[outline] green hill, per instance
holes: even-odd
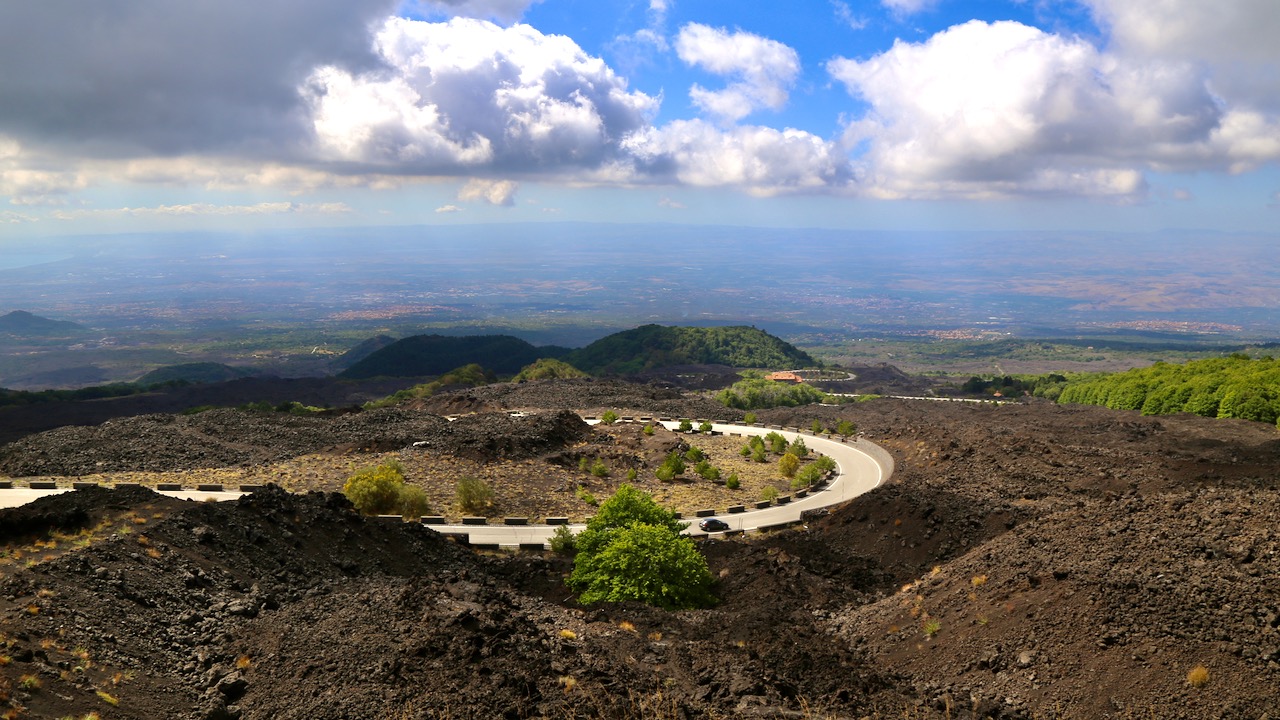
[[[334,370],[344,370],[367,357],[375,352],[396,343],[396,339],[388,335],[378,335],[359,343],[337,358],[333,363]]]
[[[135,382],[139,385],[145,386],[178,381],[201,384],[224,382],[254,375],[256,371],[213,362],[196,362],[160,367],[145,374]]]
[[[628,374],[665,366],[692,364],[717,364],[743,368],[792,368],[816,366],[817,362],[810,356],[786,342],[759,329],[745,326],[721,327],[681,327],[647,325],[607,336],[561,358],[575,367],[592,374]]]
[[[1253,359],[1240,353],[1227,357],[1193,361],[1181,365],[1162,363],[1121,373],[1073,379],[1066,382],[1057,398],[1060,403],[1101,405],[1114,409],[1138,410],[1147,416],[1187,412],[1209,417],[1238,418],[1275,423],[1280,415],[1280,361],[1271,358]]]
[[[54,320],[35,315],[25,311],[13,311],[0,317],[0,334],[6,334],[21,338],[32,337],[62,337],[75,336],[85,332],[86,328],[74,322]]]
[[[542,357],[556,357],[566,352],[562,347],[536,347],[521,339],[504,335],[464,336],[419,335],[404,338],[370,354],[341,373],[339,377],[357,379],[380,377],[415,377],[439,375],[469,364],[477,364],[499,375],[512,375]]]

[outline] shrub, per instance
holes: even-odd
[[[579,471],[584,472],[589,471],[590,466],[590,462],[588,458],[584,456],[579,458],[578,467]]]
[[[726,480],[725,484],[727,489],[735,490],[740,487],[740,481],[736,472],[730,474]]]
[[[793,454],[788,452],[783,455],[778,464],[779,471],[782,476],[786,478],[794,478],[800,465],[799,458]]]
[[[761,492],[761,499],[771,502],[775,501],[779,497],[779,492],[777,488],[771,485],[766,485]]]
[[[685,453],[684,456],[687,461],[696,463],[705,459],[705,453],[695,446],[691,446]]]
[[[739,452],[740,456],[746,458],[752,456],[753,449],[751,445],[747,444],[742,447]]]
[[[693,426],[691,421],[687,419],[682,419],[679,424],[678,428],[680,432],[689,432],[693,430]]]
[[[776,454],[781,455],[786,452],[788,444],[784,436],[776,432],[771,432],[764,436],[764,441],[769,444],[770,451]]]
[[[367,468],[354,473],[344,484],[343,493],[361,513],[372,515],[391,513],[397,509],[400,503],[400,497],[404,484],[403,468],[397,461],[393,460],[373,468]]]
[[[803,458],[807,456],[809,452],[807,446],[804,442],[803,438],[798,437],[787,446],[787,451],[799,458]]]
[[[857,431],[856,424],[847,420],[842,420],[837,423],[836,432],[844,437],[855,435]]]
[[[645,436],[653,436],[656,431],[652,423],[644,425],[642,431]]]
[[[664,462],[664,465],[670,466],[676,475],[682,474],[686,468],[685,464],[680,454],[673,450],[667,457]]]
[[[825,455],[816,459],[813,464],[815,466],[823,473],[827,473],[836,469],[837,465],[835,461],[830,457]]]
[[[655,470],[655,477],[660,481],[666,483],[672,482],[676,476],[676,473],[672,467],[665,464]]]
[[[707,421],[703,421],[698,427],[698,431],[701,433],[708,434],[713,431],[713,426],[711,422]]]
[[[763,463],[767,462],[767,457],[763,447],[757,447],[753,452],[751,460],[757,463]]]
[[[598,505],[598,501],[591,493],[581,486],[579,486],[576,492],[576,496],[582,501],[592,506]]]
[[[706,460],[701,460],[695,467],[695,472],[701,477],[706,480],[713,481],[719,479],[721,473],[719,469],[711,464]]]
[[[815,419],[811,424],[810,428],[811,432],[815,434],[819,434],[823,432],[824,427],[821,421]]]
[[[567,585],[580,593],[578,600],[584,604],[636,600],[671,610],[707,606],[715,601],[710,591],[712,579],[704,558],[700,555],[690,539],[679,534],[684,527],[671,512],[657,505],[649,495],[624,483],[601,507],[578,538],[578,551]]]
[[[755,413],[751,412],[746,412],[743,417],[743,422],[746,424],[753,424],[757,421],[757,417]]]
[[[456,498],[458,506],[465,512],[473,514],[484,514],[494,506],[494,492],[483,480],[467,476],[458,481],[456,485]]]
[[[637,479],[638,475],[638,471],[634,468],[629,468],[626,474],[626,481],[633,481]]]
[[[1203,665],[1197,665],[1188,672],[1186,677],[1187,683],[1193,687],[1198,688],[1202,687],[1208,683],[1210,676],[1208,669]]]
[[[403,485],[400,490],[399,497],[399,512],[405,519],[417,520],[431,511],[430,504],[424,489],[418,486],[410,485]]]
[[[576,534],[571,531],[567,525],[561,525],[556,528],[549,540],[550,549],[554,552],[561,555],[572,555],[576,553],[577,549],[577,541]]]
[[[618,414],[611,410],[607,410],[602,415],[600,419],[601,424],[608,425],[616,423],[619,418]]]
[[[591,475],[601,478],[609,476],[609,471],[605,463],[601,459],[597,458],[590,468]]]
[[[800,487],[804,487],[812,485],[822,478],[823,472],[814,464],[808,464],[799,470],[794,479],[800,483]]]
[[[941,627],[941,622],[931,619],[923,623],[923,630],[926,637],[930,639],[940,631]]]

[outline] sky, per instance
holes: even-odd
[[[194,0],[0,2],[0,240],[100,233],[548,221],[635,222],[917,230],[1061,230],[1274,232],[1280,225],[1280,6],[1275,0],[803,0],[747,3],[713,0]]]

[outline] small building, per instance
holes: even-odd
[[[804,379],[795,373],[790,371],[780,371],[771,373],[765,376],[766,380],[781,382],[787,382],[802,383]]]

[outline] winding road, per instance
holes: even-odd
[[[791,497],[790,501],[758,509],[751,503],[741,512],[728,513],[721,507],[714,515],[730,525],[730,532],[747,532],[797,523],[804,511],[829,507],[852,499],[877,487],[889,478],[894,468],[894,461],[886,451],[873,443],[860,439],[843,441],[835,437],[823,437],[793,429],[785,429],[775,426],[752,426],[712,423],[712,431],[737,436],[765,435],[777,431],[790,441],[802,436],[810,451],[830,456],[838,466],[835,476],[820,490],[815,490],[802,497]],[[432,529],[444,534],[467,536],[472,545],[522,546],[546,543],[556,529],[553,525],[450,525],[429,525]],[[12,488],[0,490],[0,508],[23,505],[45,495],[69,492],[68,488],[48,489]],[[245,492],[184,491],[161,491],[168,496],[196,501],[237,499]],[[688,517],[691,523],[685,533],[695,536],[707,535],[697,528],[696,518]],[[679,427],[679,420],[656,421],[673,431]],[[580,531],[585,525],[569,525],[571,530]],[[587,422],[594,423],[599,421],[588,416]]]

